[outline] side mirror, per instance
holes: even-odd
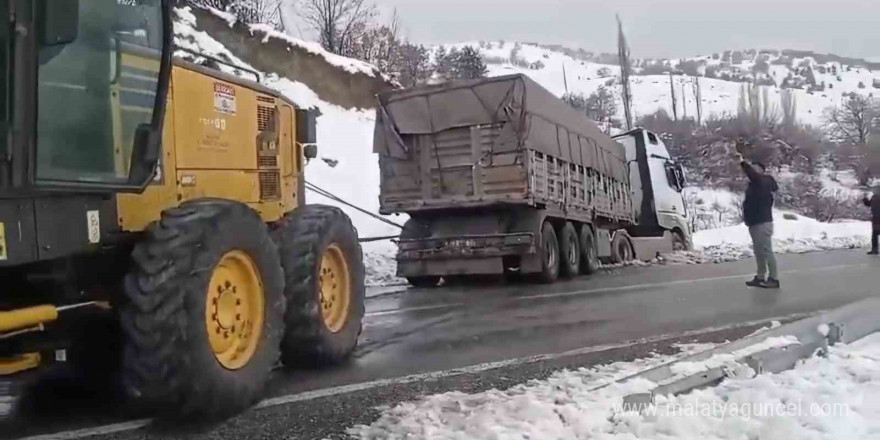
[[[130,168],[129,182],[135,185],[144,186],[154,179],[154,174],[161,155],[161,147],[162,133],[153,129],[149,124],[142,124],[137,127],[135,134],[132,157],[132,162]]]
[[[303,149],[303,153],[306,159],[311,160],[317,158],[318,154],[318,148],[317,144],[305,144]]]
[[[305,109],[296,109],[296,141],[302,144],[313,144],[317,143],[317,137],[316,128],[318,115],[316,111]]]
[[[37,0],[37,18],[38,40],[41,46],[47,47],[70,44],[78,38],[79,22],[79,0]]]

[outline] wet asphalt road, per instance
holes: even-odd
[[[880,293],[880,259],[867,258],[862,250],[780,256],[782,290],[772,291],[746,288],[743,284],[753,273],[753,260],[714,265],[668,266],[623,269],[548,286],[522,284],[504,285],[454,286],[430,290],[410,290],[369,298],[362,343],[351,363],[328,371],[278,372],[269,385],[268,398],[276,398],[271,407],[254,410],[218,426],[157,426],[107,435],[103,438],[319,438],[340,436],[351,424],[371,422],[376,416],[375,406],[391,404],[429,393],[453,390],[475,391],[496,387],[502,388],[549,374],[554,370],[640,357],[655,351],[669,351],[671,342],[699,340],[718,341],[736,338],[751,331],[761,321],[807,314],[839,306]],[[37,414],[26,430],[2,433],[4,437],[63,432],[126,420],[117,403],[100,406],[77,395],[49,415]],[[444,371],[429,377],[419,374]]]

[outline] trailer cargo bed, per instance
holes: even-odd
[[[384,214],[403,212],[412,214],[430,211],[505,205],[546,207],[564,212],[566,216],[587,220],[599,217],[626,224],[634,222],[624,147],[603,134],[593,122],[522,74],[476,81],[381,94],[376,130],[375,149],[380,156],[381,181],[380,208]]]

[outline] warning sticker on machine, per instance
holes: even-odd
[[[214,83],[214,106],[216,111],[222,113],[233,115],[235,115],[237,110],[236,105],[236,95],[235,90],[232,86],[222,83]]]

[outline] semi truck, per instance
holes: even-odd
[[[380,213],[409,215],[398,241],[397,273],[419,288],[438,285],[443,278],[491,274],[513,274],[534,277],[544,282],[596,272],[601,262],[620,263],[635,259],[650,259],[663,252],[690,249],[691,239],[683,191],[686,181],[684,169],[669,154],[659,136],[640,128],[612,137],[602,131],[585,113],[572,107],[523,74],[497,77],[380,93],[373,149],[379,156],[381,178]]]

